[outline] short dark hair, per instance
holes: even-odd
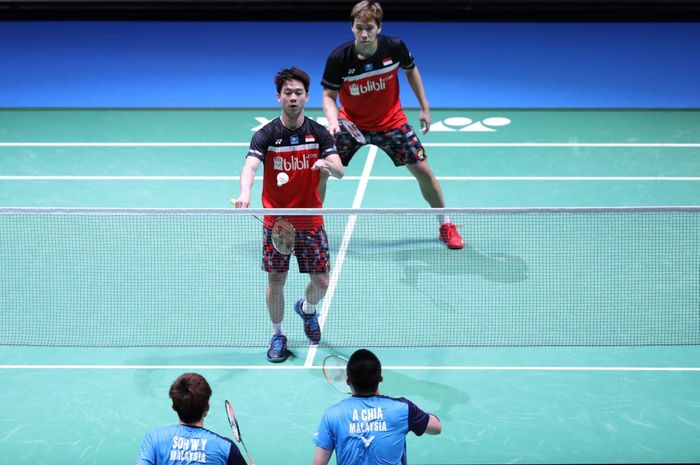
[[[209,402],[212,392],[208,383],[204,377],[196,373],[186,373],[179,376],[173,383],[170,388],[169,395],[172,401],[172,407],[177,413],[180,420],[184,423],[195,423],[199,421],[203,418],[209,407]]]
[[[309,91],[310,85],[310,78],[308,74],[304,71],[298,68],[293,66],[294,67],[281,69],[275,76],[274,80],[278,94],[280,94],[283,86],[286,81],[293,80],[301,81],[304,86],[306,93],[310,92]]]
[[[348,380],[357,394],[372,394],[377,391],[378,385],[382,378],[381,371],[381,362],[375,354],[366,349],[359,349],[352,354],[349,360],[346,368]]]

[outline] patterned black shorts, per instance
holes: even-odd
[[[322,225],[307,231],[297,230],[295,236],[295,247],[293,253],[296,257],[300,273],[319,273],[330,272],[330,255],[327,235],[324,226]],[[263,242],[262,269],[267,272],[288,272],[291,256],[279,253],[272,244],[271,228],[264,227]]]
[[[413,128],[408,123],[401,126],[387,131],[369,131],[361,130],[366,139],[366,143],[376,145],[386,153],[391,159],[395,166],[402,166],[408,164],[415,164],[422,161],[427,158],[424,149]],[[344,166],[348,166],[349,162],[357,151],[362,145],[357,142],[341,125],[341,132],[335,136],[335,144]]]

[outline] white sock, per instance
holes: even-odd
[[[303,312],[307,314],[314,314],[316,311],[316,306],[315,304],[311,304],[305,299],[303,303],[302,308]]]
[[[281,322],[277,324],[272,324],[274,334],[277,335],[285,335],[284,327],[283,326],[282,322]]]
[[[439,220],[441,225],[442,224],[446,224],[451,223],[451,221],[448,215],[440,215]]]

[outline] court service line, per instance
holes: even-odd
[[[350,215],[344,231],[343,237],[334,266],[329,279],[329,286],[323,301],[319,317],[319,324],[322,334],[325,321],[327,317],[348,248],[357,219],[357,215]],[[376,156],[377,152],[377,146],[371,146],[367,156],[358,187],[351,207],[356,209],[361,207],[364,196]],[[311,345],[307,354],[304,366],[308,367],[312,366],[317,350],[318,345]]]
[[[423,143],[424,146],[431,147],[476,147],[528,147],[532,148],[541,147],[593,147],[613,148],[617,147],[626,148],[691,148],[700,147],[700,143],[623,143],[619,142],[605,143],[598,143],[594,142],[590,143],[584,142],[555,143],[537,142],[515,142],[511,143]]]
[[[512,142],[502,143],[448,142],[444,143],[432,142],[424,142],[423,145],[427,147],[481,147],[485,148],[512,147],[594,147],[655,148],[695,148],[700,147],[700,143],[667,143],[663,142],[637,143],[615,142],[608,143],[596,142]],[[0,142],[0,147],[248,147],[250,142]]]
[[[249,147],[251,142],[0,142],[0,147]]]
[[[0,365],[0,370],[297,370],[322,369],[321,365],[305,365],[166,365],[139,365],[91,364],[6,364]],[[603,366],[437,366],[433,365],[427,366],[411,366],[389,365],[381,367],[383,370],[400,371],[515,371],[532,372],[536,371],[559,372],[700,372],[700,367],[669,367]]]
[[[614,181],[618,182],[625,181],[655,181],[671,182],[686,181],[696,182],[700,181],[700,177],[686,176],[436,176],[439,181],[566,181]],[[136,176],[132,175],[126,176],[102,176],[98,175],[74,176],[30,175],[24,176],[0,175],[0,181],[238,181],[241,176]],[[373,181],[416,181],[413,176],[371,176],[366,179]],[[363,181],[364,176],[345,176],[344,180]],[[263,177],[256,177],[260,181]]]

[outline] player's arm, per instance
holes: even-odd
[[[429,414],[429,419],[427,427],[425,431],[426,434],[435,435],[439,435],[442,431],[442,426],[440,421],[435,415]]]
[[[312,465],[327,465],[329,462],[333,452],[332,450],[328,450],[317,446],[315,452],[313,460]]]
[[[322,104],[322,108],[328,122],[328,130],[333,135],[341,131],[338,122],[338,113],[339,111],[337,101],[338,91],[326,88],[323,89]]]
[[[420,73],[416,65],[411,68],[404,70],[408,81],[420,105],[420,113],[419,117],[421,125],[421,130],[424,135],[429,131],[431,122],[429,105],[425,91]]]
[[[235,205],[236,208],[247,208],[250,206],[251,196],[251,192],[255,177],[255,175],[261,163],[260,159],[253,156],[247,156],[240,176],[240,193],[236,200]]]
[[[345,169],[340,158],[338,154],[331,154],[325,158],[317,160],[314,164],[311,169],[314,170],[321,170],[327,174],[334,177],[339,179],[344,176]]]

